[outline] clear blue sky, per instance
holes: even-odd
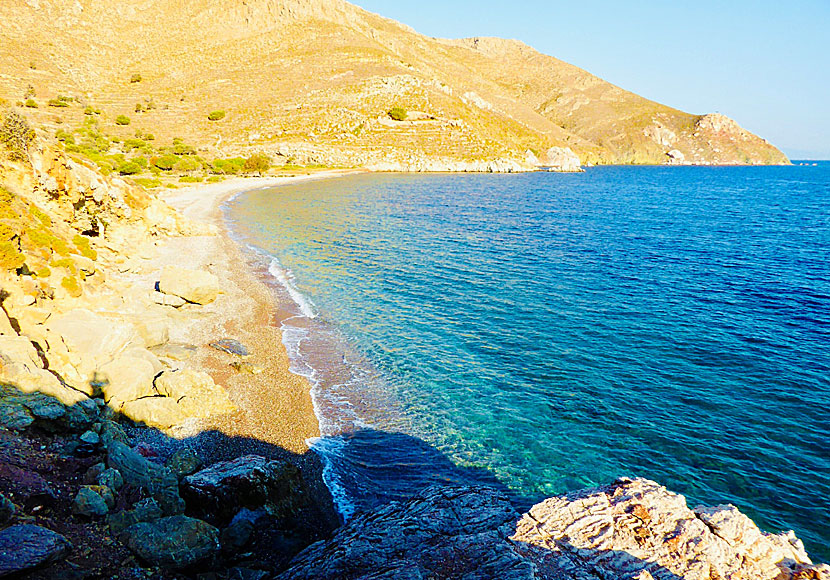
[[[770,140],[793,158],[830,158],[830,0],[753,1],[744,0],[722,1],[659,2],[591,0],[561,2],[541,0],[510,2],[497,0],[351,0],[363,8],[404,23],[431,37],[499,36],[521,40],[541,51],[576,65],[611,82],[646,97],[694,113],[721,112],[737,120],[744,127]]]

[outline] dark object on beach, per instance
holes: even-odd
[[[227,353],[242,356],[248,356],[250,353],[246,346],[240,342],[234,339],[223,339],[209,343],[209,346]]]
[[[25,571],[64,558],[72,549],[71,543],[60,534],[36,525],[23,524],[10,527],[0,532],[0,577]]]

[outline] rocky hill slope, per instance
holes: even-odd
[[[97,112],[107,132],[129,139],[138,128],[167,141],[176,136],[214,155],[265,152],[277,161],[397,169],[519,170],[550,162],[546,154],[551,147],[570,148],[585,163],[788,163],[776,148],[721,115],[692,115],[645,99],[516,41],[485,38],[446,40],[425,37],[398,23],[370,13],[341,0],[226,0],[117,2],[85,0],[7,0],[3,3],[0,41],[0,97],[10,102],[28,104],[35,123],[59,130],[61,124],[79,124],[87,107]],[[130,118],[130,125],[115,123],[119,114]],[[401,108],[406,114],[389,116],[393,108]]]

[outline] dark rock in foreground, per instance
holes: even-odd
[[[612,485],[547,499],[519,518],[501,492],[481,487],[436,487],[425,490],[407,502],[396,502],[355,518],[328,540],[316,543],[299,554],[280,580],[321,579],[355,580],[451,578],[478,579],[602,580],[615,579],[638,580],[830,580],[830,565],[813,566],[799,540],[791,532],[777,535],[761,532],[753,522],[731,505],[688,509],[685,498],[645,479],[620,479]]]
[[[219,552],[219,533],[217,529],[203,521],[185,516],[170,516],[151,522],[138,523],[126,529],[122,535],[127,546],[143,560],[151,565],[177,569],[184,568],[205,560]]]
[[[27,524],[23,524],[10,527],[0,532],[0,577],[28,571],[39,566],[51,563],[64,557],[71,551],[72,547],[69,541],[61,535],[39,526]]]

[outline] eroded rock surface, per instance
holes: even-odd
[[[766,534],[733,506],[688,508],[684,497],[645,479],[620,479],[612,485],[547,499],[519,518],[504,495],[490,488],[444,487],[427,489],[406,503],[394,503],[353,519],[330,540],[312,545],[301,553],[280,578],[286,580],[312,577],[345,579],[408,578],[490,578],[564,580],[597,580],[620,579],[643,580],[781,580],[830,579],[830,566],[812,566],[801,542],[792,533]]]

